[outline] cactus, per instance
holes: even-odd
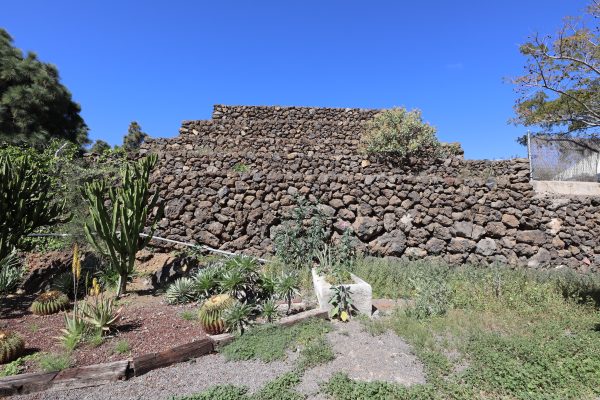
[[[108,258],[112,267],[119,272],[119,284],[117,298],[126,292],[127,277],[134,271],[135,254],[145,247],[151,239],[155,229],[157,221],[162,217],[163,206],[158,204],[158,192],[151,193],[149,179],[152,170],[157,163],[157,155],[152,155],[138,161],[131,165],[126,165],[122,172],[122,186],[115,188],[103,181],[98,181],[86,184],[84,190],[84,196],[89,205],[91,222],[85,224],[84,229],[87,238],[96,250]],[[156,213],[146,236],[140,236],[146,226],[150,215],[155,208]],[[106,199],[110,200],[109,205],[105,204]]]
[[[0,158],[0,259],[4,258],[10,254],[14,248],[18,246],[24,236],[33,232],[39,227],[64,222],[69,218],[63,219],[65,204],[56,200],[51,189],[52,184],[49,177],[39,172],[29,156],[14,157],[4,153]]]
[[[202,306],[199,312],[199,319],[202,327],[207,334],[215,335],[223,333],[225,330],[225,325],[223,319],[223,315],[226,310],[235,304],[235,300],[227,294],[219,294],[221,295],[214,296],[208,299]]]
[[[13,332],[0,331],[0,364],[5,364],[9,362],[13,361],[19,357],[23,352],[25,345],[24,340],[17,334]]]
[[[31,307],[32,312],[37,315],[46,315],[53,314],[60,311],[65,310],[69,305],[69,301],[68,296],[58,290],[54,290],[43,293],[36,298]]]

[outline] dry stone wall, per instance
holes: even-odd
[[[166,203],[166,216],[160,223],[159,234],[169,238],[196,242],[223,249],[264,255],[272,252],[272,234],[283,218],[294,207],[294,197],[298,194],[319,202],[338,235],[347,225],[352,227],[364,250],[379,255],[411,258],[440,257],[452,263],[502,263],[540,267],[564,265],[583,271],[597,270],[600,263],[600,198],[590,197],[559,198],[536,195],[529,181],[527,160],[519,159],[501,161],[465,160],[458,156],[410,168],[397,166],[375,159],[366,159],[359,151],[359,141],[367,122],[378,110],[287,107],[216,106],[211,121],[183,121],[179,136],[171,139],[154,139],[144,144],[140,154],[151,152],[159,154],[160,166],[152,177]]]

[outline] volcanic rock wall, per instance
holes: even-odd
[[[263,254],[272,252],[272,232],[294,205],[294,197],[299,194],[320,202],[338,234],[346,226],[351,225],[364,250],[380,255],[415,258],[438,256],[452,263],[472,262],[485,263],[497,262],[534,267],[566,265],[579,270],[597,270],[600,263],[600,198],[580,197],[565,198],[543,197],[536,195],[529,181],[527,160],[471,161],[458,156],[409,168],[396,166],[373,159],[366,159],[359,151],[359,139],[365,128],[365,124],[378,110],[283,107],[214,106],[212,121],[184,121],[179,136],[171,139],[154,139],[144,144],[141,153],[155,152],[159,155],[160,165],[153,177],[166,203],[166,215],[160,224],[159,236],[200,243],[223,249]]]

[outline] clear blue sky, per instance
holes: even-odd
[[[286,105],[378,108],[397,106],[422,109],[425,120],[436,126],[441,140],[461,142],[468,158],[503,158],[526,153],[514,140],[525,128],[508,125],[516,95],[503,78],[521,74],[524,63],[517,46],[535,31],[554,32],[565,15],[578,15],[588,2],[584,0],[344,1],[313,0],[297,1],[91,1],[3,0],[0,9],[0,26],[8,30],[19,48],[36,52],[42,60],[56,65],[65,84],[82,107],[82,115],[89,126],[91,139],[103,139],[112,144],[120,143],[130,121],[135,120],[153,137],[170,137],[176,135],[182,119],[209,119],[213,104]]]

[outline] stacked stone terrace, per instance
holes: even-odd
[[[440,257],[451,263],[487,263],[498,262],[539,268],[562,265],[581,270],[596,270],[600,261],[600,199],[587,197],[557,198],[536,196],[529,181],[527,160],[519,159],[502,161],[464,160],[459,156],[409,168],[392,165],[361,155],[358,144],[368,122],[378,110],[287,107],[215,106],[211,121],[183,121],[178,138],[150,140],[141,151],[159,153],[160,167],[153,178],[167,204],[166,217],[161,223],[161,236],[200,243],[219,248],[262,255],[272,253],[272,231],[293,206],[293,197],[300,194],[320,203],[332,222],[337,236],[347,224],[352,226],[363,250],[378,255],[415,258]]]

